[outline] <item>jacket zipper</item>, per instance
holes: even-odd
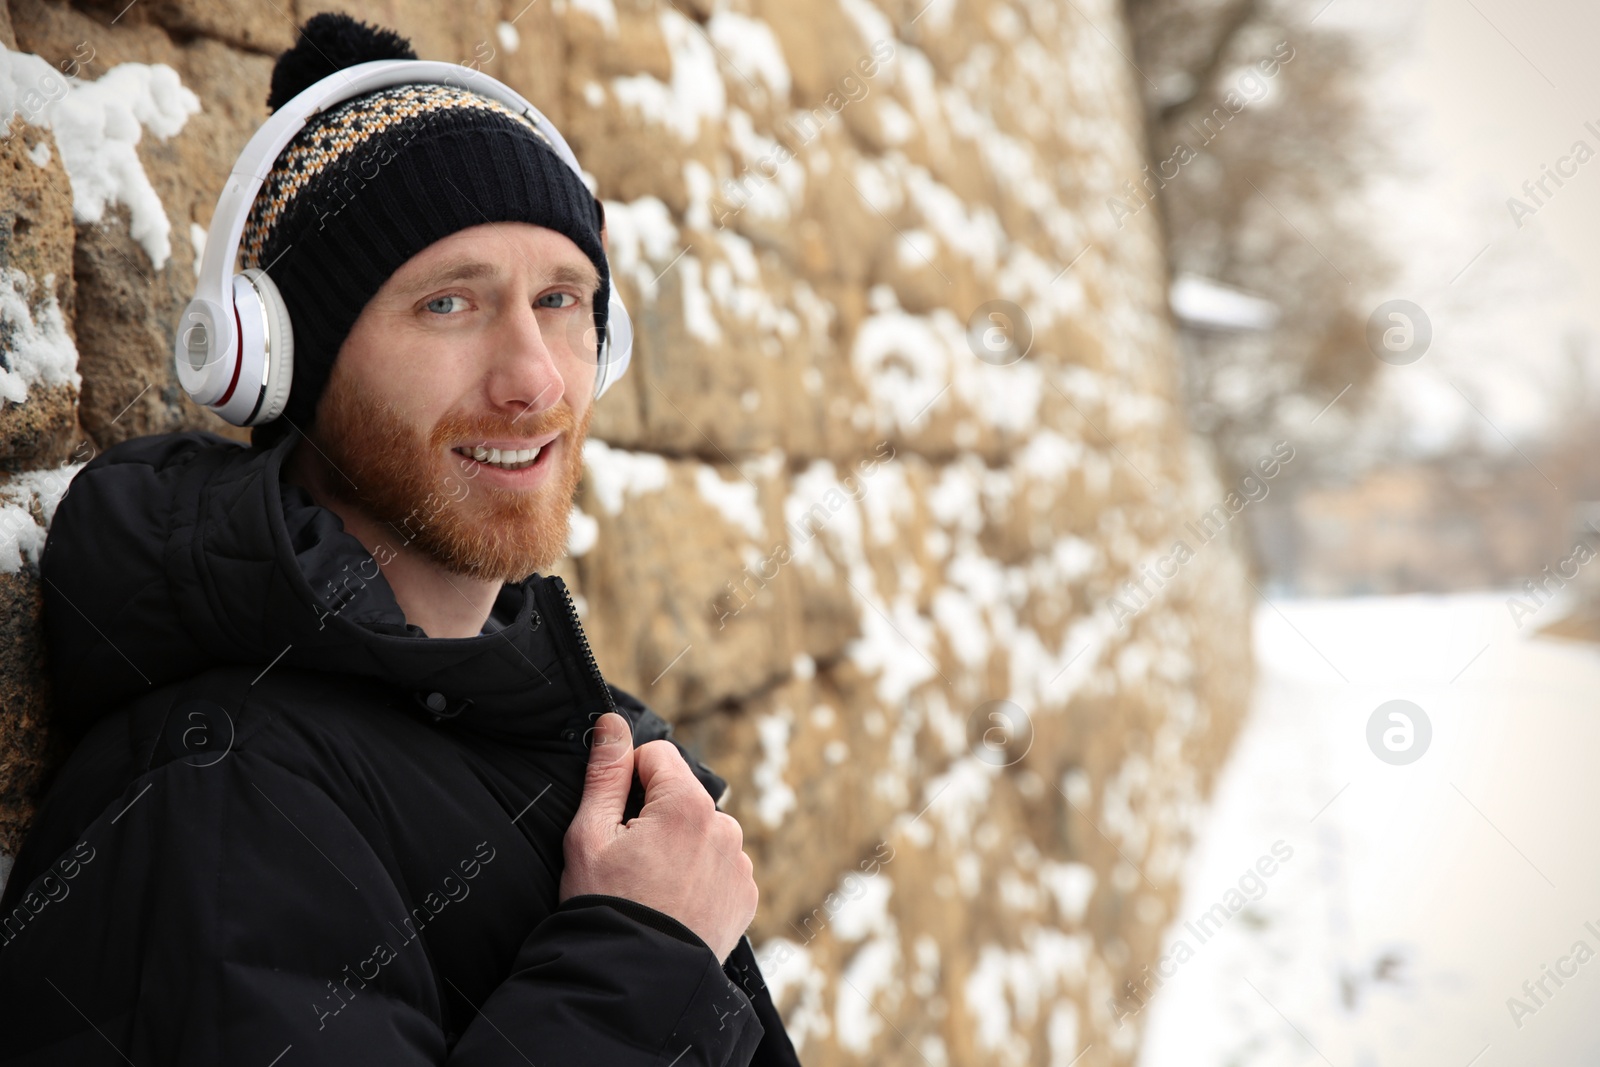
[[[577,637],[581,655],[594,682],[604,700],[607,711],[616,712],[617,708],[600,672],[589,642],[580,622],[576,608],[570,592],[563,579],[558,575],[550,575],[550,580],[561,594],[573,631]]]

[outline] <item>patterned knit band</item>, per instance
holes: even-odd
[[[491,98],[450,85],[419,83],[396,86],[354,98],[313,117],[281,153],[251,207],[241,242],[241,266],[264,268],[284,296],[294,335],[294,382],[282,417],[252,429],[252,443],[267,448],[295,426],[308,429],[339,349],[365,305],[395,270],[432,243],[462,229],[490,222],[522,221],[567,235],[592,262],[601,278],[594,300],[597,360],[606,324],[611,279],[599,234],[605,218],[601,204],[531,121]]]

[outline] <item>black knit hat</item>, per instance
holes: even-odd
[[[252,205],[241,240],[241,267],[266,269],[288,306],[294,338],[293,382],[282,417],[252,428],[252,445],[269,448],[294,427],[309,428],[337,353],[363,308],[395,270],[432,243],[457,231],[488,222],[521,221],[548,228],[569,237],[590,259],[601,278],[594,305],[598,360],[609,304],[610,278],[600,235],[605,216],[600,202],[531,121],[497,101],[463,88],[433,82],[393,86],[354,98],[313,116],[279,155]],[[322,13],[305,21],[296,44],[276,60],[267,105],[272,112],[321,78],[354,64],[380,59],[418,59],[407,40],[388,30],[368,26],[340,13]]]

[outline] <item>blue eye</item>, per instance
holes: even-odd
[[[431,308],[435,305],[443,301],[456,300],[463,300],[465,299],[457,295],[452,294],[435,298],[423,306],[426,308]]]
[[[553,297],[566,297],[571,298],[573,304],[565,304],[559,305],[559,309],[572,306],[578,302],[577,298],[570,293],[558,292],[546,293],[544,297],[540,297],[541,301]],[[553,305],[544,305],[548,307]]]

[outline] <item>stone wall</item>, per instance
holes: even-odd
[[[1152,958],[1174,909],[1190,828],[1246,706],[1250,591],[1234,548],[1221,540],[1175,558],[1181,526],[1223,495],[1181,415],[1158,229],[1148,214],[1112,230],[1103,203],[1141,168],[1138,85],[1116,3],[712,0],[458,0],[381,0],[345,9],[409,36],[420,57],[476,64],[537,102],[566,134],[607,205],[614,274],[639,330],[632,370],[598,406],[564,576],[575,589],[603,672],[678,724],[681,737],[727,777],[763,892],[752,936],[806,1063],[1132,1063],[1139,1018],[1114,1019],[1107,1004]],[[221,4],[213,0],[13,0],[0,6],[16,118],[0,153],[0,387],[0,849],[15,850],[52,750],[41,678],[36,560],[53,507],[81,462],[125,437],[195,426],[249,439],[187,401],[169,367],[173,323],[193,287],[196,250],[235,154],[262,119],[271,64],[316,0]],[[1025,308],[1032,346],[1011,362],[984,345],[994,300]]]

